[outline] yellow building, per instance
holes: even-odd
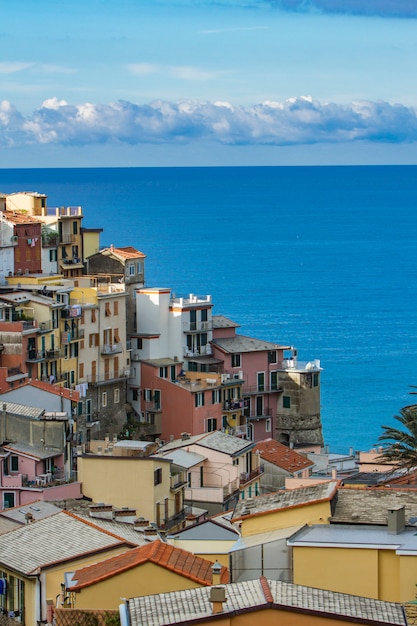
[[[286,491],[282,491],[240,501],[233,512],[232,523],[237,524],[243,537],[271,531],[278,529],[298,526],[304,524],[327,524],[332,514],[332,502],[337,492],[338,481],[330,481],[322,484]]]
[[[124,552],[136,546],[110,533],[103,531],[93,524],[67,512],[60,512],[22,527],[0,536],[0,578],[5,580],[6,594],[0,594],[0,609],[7,614],[12,612],[17,621],[29,625],[52,622],[51,609],[60,597],[62,592],[61,585],[64,581],[65,572],[76,569]]]
[[[120,598],[135,595],[140,591],[142,596],[165,592],[196,588],[212,584],[212,569],[213,563],[180,549],[157,540],[147,545],[67,574],[66,592],[70,594],[70,604],[72,608],[103,609],[117,609],[120,603]],[[221,567],[221,583],[227,583],[229,579],[227,568]]]
[[[127,507],[136,511],[138,516],[142,517],[154,523],[159,527],[169,527],[172,520],[181,516],[184,510],[183,483],[178,484],[170,478],[171,461],[163,458],[155,457],[145,457],[141,458],[121,456],[93,455],[86,454],[78,457],[78,477],[83,486],[84,497],[91,498],[93,502],[104,502],[120,508]]]
[[[405,602],[415,599],[416,587],[417,556],[415,528],[404,528],[404,508],[388,510],[388,527],[340,524],[313,526],[302,530],[291,538],[288,543],[293,552],[293,583],[307,585],[350,594],[359,594],[371,598],[395,602]]]

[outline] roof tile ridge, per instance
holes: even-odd
[[[261,587],[263,593],[266,601],[271,604],[274,603],[274,599],[270,588],[268,580],[265,576],[261,576],[259,580]]]
[[[59,513],[63,513],[69,517],[79,521],[86,525],[107,535],[119,540],[124,543],[131,546],[137,547],[137,545],[114,533],[106,529],[100,527],[93,522],[87,519],[77,515],[70,511],[63,509],[63,510],[53,514],[54,515]]]

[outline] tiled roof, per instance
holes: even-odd
[[[58,455],[62,454],[62,449],[54,448],[40,445],[38,446],[33,446],[28,443],[10,443],[12,444],[5,445],[4,449],[12,453],[14,452],[39,460],[52,458]]]
[[[118,256],[124,258],[122,259],[144,258],[147,256],[135,248],[131,246],[126,247],[119,248],[113,247],[109,248],[109,250]]]
[[[5,220],[13,224],[25,224],[38,223],[42,223],[43,220],[41,218],[37,218],[21,212],[7,210],[2,212],[3,217],[4,216]]]
[[[239,501],[236,506],[233,516],[233,522],[238,519],[285,509],[292,508],[299,506],[331,500],[336,494],[338,481],[330,481],[317,485],[273,493],[260,496]]]
[[[252,449],[254,444],[243,439],[220,431],[214,431],[201,438],[196,444],[196,445],[200,446],[228,454],[233,456]]]
[[[227,527],[213,519],[208,519],[192,525],[174,533],[169,536],[176,539],[179,538],[183,540],[218,540],[237,541],[240,535],[235,527]]]
[[[183,468],[188,469],[197,465],[205,461],[208,457],[192,452],[188,452],[182,449],[178,449],[165,454],[164,457],[170,459],[173,463],[173,464]]]
[[[212,343],[218,346],[227,353],[236,353],[260,351],[273,350],[280,348],[284,349],[287,346],[279,346],[276,344],[271,342],[245,336],[241,335],[237,335],[232,337],[215,339]]]
[[[48,517],[16,529],[6,534],[0,536],[0,564],[10,568],[24,575],[34,575],[42,568],[53,563],[63,562],[89,554],[129,544],[116,535],[100,529],[91,523],[65,511],[62,511]]]
[[[26,524],[26,513],[31,513],[33,520],[39,520],[54,514],[58,513],[61,509],[51,502],[41,500],[37,500],[29,503],[6,509],[0,512],[0,517],[15,521],[21,524],[21,525]]]
[[[261,458],[266,461],[293,474],[314,465],[314,463],[304,456],[298,453],[294,450],[272,439],[267,439],[256,443],[254,450],[255,452],[259,451]]]
[[[402,506],[405,506],[405,515],[406,525],[411,517],[417,518],[417,491],[409,489],[370,488],[365,489],[339,488],[337,494],[335,510],[330,522],[341,523],[374,524],[383,525],[387,523],[387,510]]]
[[[135,545],[139,546],[148,545],[149,542],[153,540],[148,537],[146,539],[143,533],[135,529],[133,524],[121,522],[117,522],[113,520],[97,518],[98,517],[93,518],[88,515],[79,514],[79,517],[86,519],[91,522],[96,526],[102,529],[115,534],[121,538]]]
[[[184,550],[156,540],[148,545],[130,550],[122,554],[73,572],[73,584],[70,588],[72,592],[113,576],[130,569],[149,562],[164,568],[206,586],[212,584],[212,562],[192,554]],[[227,583],[229,579],[228,569],[222,566],[222,573],[221,577],[222,583]]]
[[[407,623],[401,605],[383,601],[297,585],[263,578],[261,579],[230,584],[226,586],[226,601],[223,605],[221,614],[213,615],[212,605],[209,599],[210,590],[206,588],[199,588],[129,599],[127,604],[130,626],[170,626],[176,624],[188,624],[198,619],[201,623],[214,617],[221,619],[236,614],[270,608],[297,611],[319,617],[339,617],[341,621],[347,621],[352,623],[383,624],[387,626],[406,626]]]
[[[22,416],[34,419],[42,419],[45,409],[29,406],[19,404],[12,402],[2,401],[1,405],[2,409],[7,413],[11,415]]]
[[[80,398],[79,392],[74,390],[63,387],[52,385],[50,383],[32,379],[24,384],[30,385],[37,388],[73,401],[75,402],[79,402]]]
[[[226,317],[222,315],[213,315],[212,317],[213,327],[214,329],[219,328],[236,328],[241,326],[229,318]]]

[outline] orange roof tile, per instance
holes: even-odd
[[[127,570],[150,562],[194,581],[202,585],[208,586],[212,584],[212,562],[192,554],[184,550],[156,540],[147,545],[132,549],[122,554],[75,571],[73,577],[74,583],[70,591],[76,591],[116,575]],[[222,585],[229,582],[229,573],[227,568],[222,567],[221,578]]]
[[[32,379],[25,381],[24,385],[30,385],[49,392],[71,400],[77,402],[80,400],[80,395],[78,391],[55,385],[42,381]]]
[[[6,210],[2,212],[3,217],[9,222],[15,224],[42,223],[42,219],[28,215],[24,213]]]
[[[304,456],[298,453],[294,450],[272,439],[266,439],[266,440],[259,442],[255,445],[254,451],[259,452],[262,459],[283,469],[284,469],[290,473],[295,473],[314,465],[314,463]]]
[[[109,248],[111,251],[122,257],[126,259],[136,258],[140,257],[144,258],[146,255],[135,248],[131,246],[127,247],[118,248],[114,247]]]

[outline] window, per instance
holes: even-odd
[[[267,418],[265,421],[265,432],[270,433],[271,431],[271,418]]]
[[[118,328],[115,328],[113,331],[114,343],[121,343],[120,337],[119,334]]]
[[[232,354],[231,361],[232,359],[232,367],[241,367],[241,354]]]
[[[208,318],[208,313],[207,309],[202,309],[201,312],[201,321],[203,322],[207,322]]]
[[[268,352],[268,363],[273,364],[277,363],[277,352],[273,350]]]
[[[136,389],[132,389],[132,400],[134,401],[138,401],[139,397],[138,399],[138,390]]]
[[[317,387],[319,384],[319,374],[315,373],[314,375],[313,373],[313,387]]]
[[[111,316],[110,304],[111,303],[107,302],[105,304],[105,316]]]
[[[291,408],[291,398],[288,396],[283,396],[283,408],[287,408],[287,409]]]
[[[207,421],[207,432],[212,432],[217,430],[217,418],[208,418]]]
[[[91,311],[91,323],[95,323],[96,321],[96,311],[97,310],[93,309]]]
[[[155,388],[153,396],[154,408],[156,410],[160,410],[161,406],[161,394],[160,390],[156,390]]]
[[[79,401],[77,404],[77,414],[78,416],[82,415],[83,411],[83,405],[82,401]]]
[[[118,389],[114,389],[114,403],[116,404],[120,402],[120,390]]]
[[[219,389],[215,389],[217,390],[212,390],[212,404],[220,403],[221,401],[221,390]]]
[[[118,315],[119,311],[119,302],[116,300],[115,299],[113,309],[114,315]]]
[[[13,454],[10,458],[10,471],[13,472],[18,472],[19,468],[18,461],[18,456],[14,455]]]
[[[137,272],[138,274],[142,274],[143,272],[143,261],[139,261],[137,264]]]
[[[151,401],[152,399],[152,390],[148,388],[144,389],[145,401]]]
[[[74,221],[72,224],[73,230],[73,234],[76,235],[78,234],[78,225],[77,221]]]
[[[278,390],[278,373],[277,371],[273,371],[271,372],[270,373],[270,384],[271,390]]]
[[[158,485],[162,483],[162,470],[161,468],[157,468],[154,472],[154,486]]]
[[[135,275],[135,266],[134,264],[130,264],[129,267],[129,275],[131,276]]]
[[[3,504],[5,509],[9,508],[13,508],[15,505],[15,494],[12,492],[8,493],[4,491],[3,500]]]
[[[265,389],[265,373],[263,372],[258,372],[257,375],[257,390],[260,391],[264,391]]]
[[[78,246],[72,246],[72,255],[74,259],[74,257],[78,258]]]
[[[102,407],[107,407],[107,392],[103,392],[102,395]]]
[[[57,249],[50,249],[49,252],[49,261],[52,262],[56,262],[57,260]]]
[[[195,407],[199,407],[204,406],[204,394],[203,392],[199,392],[195,394]]]
[[[79,377],[80,379],[84,377],[84,365],[83,363],[79,363]]]
[[[143,342],[142,338],[137,338],[137,349],[140,350],[143,348]]]
[[[85,412],[86,410],[86,420],[87,422],[91,422],[92,416],[92,400],[90,399],[86,399]]]

